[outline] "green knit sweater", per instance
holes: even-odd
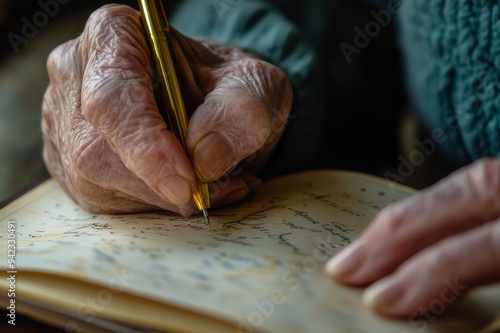
[[[482,157],[500,155],[499,125],[500,89],[500,3],[492,0],[359,0],[311,1],[193,0],[184,2],[177,14],[175,23],[188,34],[209,37],[253,51],[284,69],[294,84],[298,97],[295,117],[278,159],[281,165],[288,163],[298,169],[313,166],[340,166],[334,162],[360,158],[365,159],[366,154],[383,158],[395,158],[394,150],[387,149],[396,138],[391,133],[390,127],[397,128],[397,110],[401,108],[404,100],[399,73],[399,53],[395,45],[394,23],[398,22],[399,45],[403,55],[406,86],[413,109],[418,115],[430,139],[436,139],[431,134],[440,133],[436,145],[441,147],[450,160],[459,164],[465,164]],[[340,167],[364,169],[360,165],[344,163]],[[329,156],[326,163],[318,155]],[[360,30],[365,36],[356,36]],[[304,161],[315,161],[310,165]]]
[[[446,134],[443,144],[446,153],[455,161],[464,164],[485,156],[500,156],[500,2],[491,0],[411,0],[404,3],[400,19],[400,39],[405,58],[408,85],[415,110],[430,133],[435,130],[444,130]]]

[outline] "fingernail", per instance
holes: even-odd
[[[219,178],[232,167],[235,159],[235,153],[231,144],[221,133],[215,132],[211,132],[197,143],[193,152],[193,163],[199,176],[206,182],[213,181]]]
[[[389,312],[396,308],[404,290],[400,284],[392,278],[388,277],[381,280],[368,287],[363,294],[363,303],[368,307],[380,313]]]
[[[166,178],[160,182],[159,186],[159,190],[165,195],[172,204],[177,205],[183,205],[187,203],[191,200],[192,195],[191,188],[189,181],[185,178],[181,176],[177,175],[171,175]]]
[[[247,196],[248,192],[246,189],[238,189],[230,193],[216,202],[217,205],[220,206],[236,202],[242,200]]]
[[[326,265],[325,269],[327,273],[334,278],[339,280],[343,280],[354,274],[358,267],[360,267],[364,258],[364,253],[362,247],[363,243],[360,241],[356,241],[344,250],[330,260]]]

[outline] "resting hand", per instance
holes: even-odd
[[[275,146],[283,130],[292,102],[291,84],[281,70],[238,49],[222,46],[210,41],[189,39],[172,29],[171,46],[188,114],[190,118],[187,135],[187,153],[168,128],[157,107],[152,89],[157,84],[152,73],[151,58],[141,23],[140,13],[127,6],[109,5],[101,8],[91,15],[81,36],[58,47],[50,54],[47,66],[51,82],[44,96],[43,109],[44,159],[49,170],[70,196],[90,211],[115,213],[143,211],[160,208],[187,215],[197,211],[191,198],[196,183],[195,174],[211,184],[212,202],[223,204],[242,199],[258,180],[254,174],[263,165]]]
[[[417,194],[402,202],[389,206],[378,215],[367,230],[349,247],[327,264],[327,271],[337,280],[348,285],[363,285],[376,282],[365,291],[364,298],[365,302],[378,313],[393,316],[415,315],[425,316],[427,311],[438,311],[433,307],[449,305],[474,287],[491,283],[500,282],[500,270],[498,264],[500,260],[500,159],[483,159],[459,171],[432,187]]]

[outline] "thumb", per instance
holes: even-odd
[[[267,157],[277,142],[284,128],[286,118],[290,110],[292,97],[290,84],[283,73],[275,67],[260,60],[249,58],[241,61],[236,69],[215,86],[215,89],[206,96],[204,103],[200,105],[191,118],[189,124],[187,137],[187,145],[195,170],[204,181],[214,181],[222,176],[241,161],[248,157],[253,163],[255,158],[259,159]]]
[[[260,148],[266,141],[271,131],[271,118],[267,109],[260,103],[253,98],[237,91],[233,91],[229,94],[224,95],[214,91],[198,109],[192,118],[189,127],[189,133],[197,133],[188,144],[188,148],[192,153],[192,160],[195,170],[204,181],[214,181],[222,176],[239,162]]]

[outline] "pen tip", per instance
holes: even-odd
[[[202,212],[203,210],[203,214],[208,225],[211,226],[209,218],[208,211],[207,209],[203,209]]]

